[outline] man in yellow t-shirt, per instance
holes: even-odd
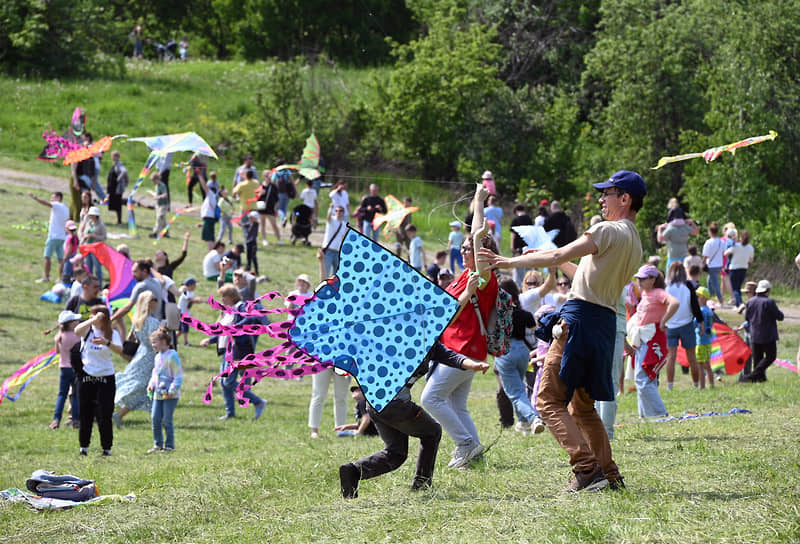
[[[640,263],[642,256],[641,240],[635,225],[636,215],[641,208],[646,191],[645,181],[637,173],[623,170],[614,174],[608,181],[593,185],[602,193],[600,200],[604,221],[595,224],[576,240],[560,248],[541,251],[531,250],[520,256],[509,258],[499,256],[486,249],[479,250],[479,261],[488,262],[492,268],[535,268],[559,266],[568,274],[574,274],[572,289],[560,313],[560,321],[553,328],[553,339],[544,363],[536,408],[561,447],[569,454],[573,475],[565,492],[596,491],[608,487],[614,490],[624,489],[624,482],[613,459],[607,432],[594,407],[594,400],[610,401],[615,399],[611,369],[616,330],[616,306],[623,289]],[[577,267],[569,261],[580,258]]]
[[[242,214],[251,211],[256,210],[256,190],[259,186],[259,184],[254,178],[253,170],[247,170],[245,180],[237,184],[233,189],[233,194],[235,199],[239,200]]]

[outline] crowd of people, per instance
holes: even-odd
[[[358,496],[358,482],[394,470],[407,459],[409,435],[421,440],[412,490],[429,488],[443,429],[456,445],[447,467],[464,468],[486,451],[467,405],[475,372],[487,372],[491,353],[498,382],[497,405],[501,424],[527,436],[549,431],[568,454],[573,474],[565,491],[624,489],[625,483],[612,454],[617,395],[623,392],[626,373],[635,385],[640,418],[662,418],[669,414],[660,392],[659,371],[666,365],[666,391],[674,388],[678,346],[683,348],[694,388],[713,387],[718,378],[709,366],[714,309],[727,308],[744,314],[744,323],[736,329],[745,333],[754,353],[739,380],[762,383],[776,355],[777,324],[784,316],[770,296],[769,281],[746,282],[755,253],[747,231],[711,223],[701,251],[689,242],[700,228],[672,201],[665,223],[655,227],[657,240],[667,248],[665,273],[657,257],[645,261],[635,219],[647,193],[644,180],[635,172],[621,171],[596,186],[602,213],[581,236],[558,201],[540,201],[534,218],[523,204],[516,204],[507,223],[492,172],[486,171],[478,184],[465,220],[451,222],[446,246],[436,250],[430,263],[410,214],[401,223],[389,248],[459,301],[456,316],[404,388],[380,413],[371,408],[357,384],[329,369],[313,376],[308,421],[312,440],[323,434],[322,411],[332,381],[335,431],[339,436],[379,434],[386,446],[380,452],[340,466],[341,491],[346,499]],[[129,178],[116,150],[104,190],[81,168],[73,169],[73,182],[78,189],[79,206],[71,212],[58,191],[48,201],[29,195],[50,210],[50,225],[45,245],[43,282],[51,282],[57,258],[59,276],[70,288],[70,296],[59,318],[55,345],[61,356],[61,377],[51,429],[58,428],[72,388],[71,425],[79,429],[80,454],[86,455],[96,420],[104,456],[111,453],[114,431],[131,411],[150,411],[154,435],[150,453],[173,450],[176,446],[172,420],[184,378],[178,345],[189,346],[189,328],[168,315],[191,315],[192,306],[202,302],[194,275],[215,283],[217,296],[226,307],[241,308],[258,297],[258,284],[269,279],[259,273],[258,252],[266,252],[271,242],[283,244],[288,229],[291,242],[309,243],[308,233],[325,228],[317,253],[320,281],[335,274],[348,223],[376,242],[382,230],[372,220],[388,208],[377,184],[352,208],[346,180],[336,181],[328,193],[330,205],[322,215],[319,203],[322,179],[308,180],[302,192],[288,167],[258,172],[250,155],[236,169],[228,189],[201,157],[193,157],[187,174],[189,202],[200,191],[201,238],[207,251],[200,270],[175,278],[188,253],[191,234],[185,234],[181,255],[172,261],[162,249],[151,258],[136,258],[131,270],[136,283],[128,303],[111,313],[102,295],[103,269],[94,255],[81,256],[78,246],[108,239],[99,204],[104,200],[121,224],[120,206]],[[199,346],[215,346],[221,361],[224,420],[237,417],[239,373],[229,369],[228,349],[235,361],[255,352],[257,336],[205,337]],[[513,299],[508,350],[490,353],[487,328],[501,292]],[[169,158],[153,172],[155,215],[153,237],[163,231],[170,208]],[[513,227],[529,225],[557,232],[550,250],[531,249]],[[262,322],[243,313],[221,313],[220,323],[231,326]],[[249,388],[244,395],[258,420],[268,402]],[[311,297],[315,282],[306,274],[297,276],[294,294]],[[418,405],[411,400],[410,389],[421,376],[427,377]],[[348,392],[356,404],[356,423],[347,423]],[[115,370],[114,357],[128,361],[121,373]],[[505,233],[511,257],[500,256]],[[122,318],[133,310],[130,332]],[[704,271],[708,284],[698,283]],[[292,198],[301,201],[290,210]]]

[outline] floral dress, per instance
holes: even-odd
[[[150,342],[150,336],[159,326],[159,322],[154,316],[148,316],[145,321],[142,330],[134,330],[134,335],[140,343],[138,350],[124,370],[116,375],[116,385],[115,406],[126,407],[130,410],[142,410],[151,411],[151,402],[146,389],[152,373],[156,353]]]

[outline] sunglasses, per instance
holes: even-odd
[[[473,251],[472,247],[466,246],[462,246],[461,248],[461,252],[464,253],[469,253]]]
[[[541,285],[540,284],[540,282],[536,281],[527,281],[526,280],[525,285],[529,286],[533,286],[533,287]]]
[[[569,283],[567,282],[558,282],[557,285],[560,286],[569,286]]]

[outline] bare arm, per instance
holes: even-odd
[[[577,265],[572,262],[566,262],[559,265],[558,267],[561,271],[563,273],[571,280],[573,279],[575,274],[577,270]]]
[[[662,330],[665,330],[667,321],[672,317],[679,308],[680,303],[676,298],[668,294],[667,297],[667,308],[666,312],[662,318],[659,325]]]
[[[657,241],[662,244],[666,242],[666,239],[663,234],[667,226],[667,224],[662,224],[657,227]]]
[[[49,208],[53,208],[51,202],[43,200],[36,196],[31,192],[27,194],[34,200],[38,203]]]
[[[543,297],[553,289],[554,289],[556,282],[556,268],[551,266],[548,270],[547,277],[543,284],[538,288],[538,293],[541,299]]]
[[[497,255],[487,249],[480,249],[477,254],[477,262],[483,262],[488,263],[490,269],[527,268],[537,268],[558,266],[562,264],[587,255],[596,253],[598,249],[590,234],[585,234],[564,247],[541,251],[532,250],[518,257],[508,258]]]

